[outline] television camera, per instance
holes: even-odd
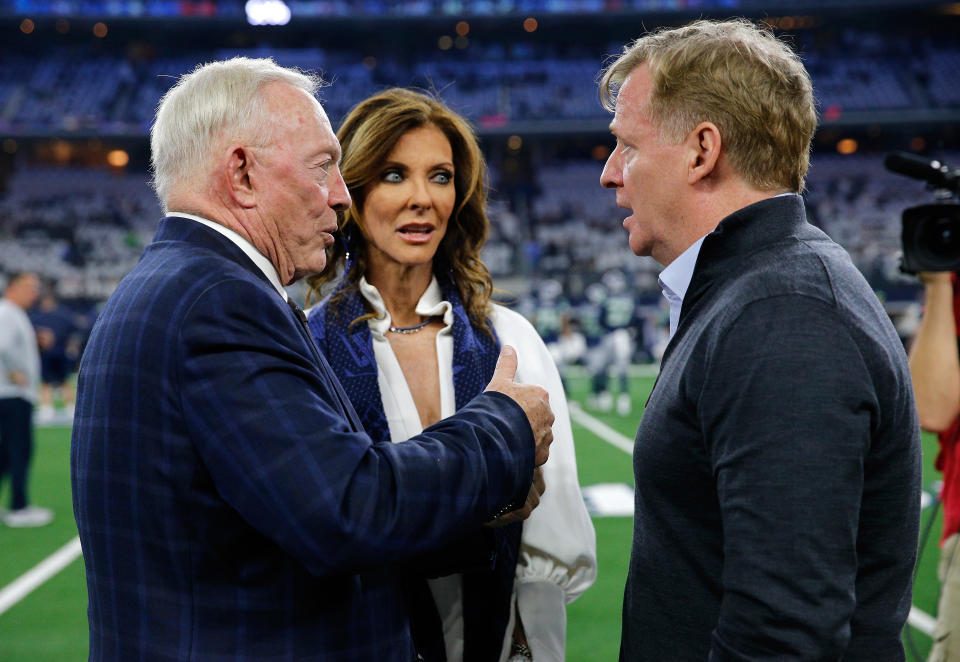
[[[904,152],[892,152],[885,157],[884,165],[890,171],[927,182],[934,191],[936,202],[904,209],[902,220],[902,238],[903,252],[900,268],[904,273],[914,274],[924,271],[960,271],[960,204],[950,202],[960,192],[960,169],[952,168],[939,161]]]

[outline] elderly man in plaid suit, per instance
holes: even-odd
[[[88,576],[91,660],[384,661],[414,659],[404,598],[393,568],[410,557],[454,542],[482,522],[523,519],[539,501],[533,470],[547,458],[552,418],[543,389],[512,383],[517,354],[506,348],[489,388],[458,413],[403,444],[382,443],[366,436],[336,377],[311,342],[300,309],[291,303],[282,287],[323,268],[339,211],[351,201],[338,169],[340,148],[315,94],[319,80],[266,60],[236,59],[203,66],[183,77],[161,102],[151,134],[155,186],[166,215],[137,267],[121,282],[95,325],[81,364],[71,456],[74,504]],[[462,542],[482,565],[495,551],[483,536]]]

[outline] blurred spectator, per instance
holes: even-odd
[[[570,389],[568,380],[571,366],[582,363],[587,351],[586,339],[580,330],[580,322],[568,311],[561,315],[560,329],[557,339],[547,345],[548,349],[558,368],[564,388],[568,393]]]
[[[73,418],[74,392],[70,378],[73,374],[79,351],[79,330],[72,311],[62,306],[50,288],[46,288],[37,306],[30,311],[29,316],[35,330],[40,351],[41,373],[40,407],[37,420],[48,421],[54,419],[59,409],[69,418]]]
[[[29,273],[11,274],[3,298],[0,302],[0,480],[9,473],[11,481],[11,511],[3,513],[3,522],[12,527],[30,527],[47,525],[54,516],[49,509],[29,505],[27,494],[28,473],[33,444],[32,412],[40,382],[40,365],[36,336],[25,311],[35,303],[38,295],[39,281],[36,275]]]
[[[593,341],[587,355],[587,366],[591,376],[591,394],[587,401],[588,407],[605,412],[613,410],[614,400],[609,384],[610,376],[616,377],[619,387],[616,403],[617,413],[624,417],[631,412],[628,372],[635,350],[634,334],[640,330],[636,314],[636,301],[624,274],[618,270],[611,270],[604,274],[600,283],[594,283],[587,288],[587,302],[581,310],[584,318],[588,317],[593,320],[594,331],[590,335]]]

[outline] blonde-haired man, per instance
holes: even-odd
[[[665,265],[659,281],[670,306],[671,339],[636,438],[634,456],[636,495],[635,531],[623,610],[621,660],[903,660],[900,633],[909,610],[919,517],[920,455],[919,434],[905,353],[885,311],[843,250],[805,220],[802,192],[816,120],[811,81],[797,55],[772,35],[743,20],[703,22],[642,36],[603,72],[601,91],[614,116],[610,129],[618,140],[600,179],[632,213],[624,221],[632,251]]]

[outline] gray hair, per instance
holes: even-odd
[[[166,214],[167,200],[172,188],[179,183],[202,178],[219,141],[225,136],[255,140],[258,145],[269,144],[272,124],[268,119],[264,99],[259,93],[264,84],[282,82],[301,89],[314,96],[324,83],[317,75],[277,65],[272,58],[255,59],[243,57],[198,65],[191,73],[181,76],[179,80],[160,100],[151,132],[151,162],[153,174],[152,185]]]

